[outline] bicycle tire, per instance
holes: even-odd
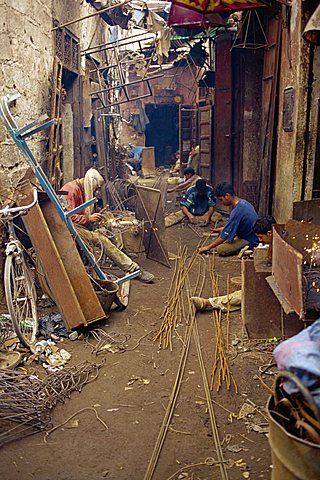
[[[22,345],[30,349],[35,342],[38,326],[36,294],[31,278],[31,275],[22,253],[17,257],[9,254],[6,258],[4,272],[4,283],[6,300],[13,327]]]

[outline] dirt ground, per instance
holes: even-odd
[[[160,350],[154,338],[161,324],[160,319],[173,271],[152,261],[139,259],[143,266],[156,275],[155,284],[147,285],[132,280],[129,305],[125,311],[113,312],[104,328],[108,332],[126,335],[127,350],[122,353],[105,353],[95,356],[85,340],[65,341],[62,346],[72,353],[71,365],[86,359],[92,362],[106,362],[95,381],[85,386],[81,392],[74,392],[71,397],[52,411],[52,425],[57,426],[80,409],[93,406],[108,427],[108,430],[97,420],[93,411],[87,410],[75,416],[72,420],[49,435],[45,444],[43,432],[3,446],[0,451],[0,478],[4,480],[28,479],[45,480],[113,479],[117,480],[144,479],[157,439],[177,373],[183,345],[176,334],[172,350]],[[244,341],[240,312],[233,312],[230,321],[230,340],[234,343],[230,351],[231,368],[239,390],[237,395],[232,387],[228,392],[224,384],[218,393],[215,388],[211,394],[220,440],[230,480],[270,478],[271,456],[266,434],[251,430],[256,427],[264,432],[267,422],[265,407],[268,393],[259,380],[259,367],[268,364],[272,357],[262,343]],[[196,349],[192,338],[184,376],[176,406],[153,476],[153,480],[188,479],[222,479],[219,467],[209,459],[217,459],[205,394]],[[202,354],[209,380],[214,357],[215,335],[212,313],[204,312],[197,315]],[[192,252],[200,239],[186,224],[172,227],[167,231],[169,252],[176,253],[178,237]],[[227,276],[240,275],[240,261],[236,258],[222,259],[216,258],[216,270],[219,275],[220,293],[225,295]],[[253,416],[237,419],[240,410],[248,398],[257,408]],[[205,284],[204,297],[210,293],[210,277]],[[182,337],[185,326],[179,325],[178,332]],[[223,327],[225,335],[225,314],[223,314]],[[191,282],[197,273],[191,272]],[[132,377],[139,377],[145,381],[137,379],[132,382]]]

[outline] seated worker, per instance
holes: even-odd
[[[190,187],[195,184],[198,179],[200,179],[200,178],[197,174],[196,176],[194,169],[190,167],[187,167],[183,172],[184,178],[184,182],[181,183],[167,190],[168,193],[176,192],[180,192],[186,190]]]
[[[175,165],[170,169],[170,173],[178,173],[180,172],[181,164],[180,153],[178,150],[175,154]]]
[[[239,309],[241,306],[241,290],[223,296],[210,298],[194,297],[190,298],[197,310],[210,310],[214,308],[220,309],[225,313],[229,307],[229,311],[233,311]],[[269,266],[271,266],[272,254],[272,227],[276,222],[273,216],[266,215],[268,216],[259,216],[252,228],[261,243],[268,244],[269,248],[267,258]]]
[[[142,158],[143,147],[141,146],[134,146],[130,143],[128,144],[127,163],[138,173],[136,174],[141,174],[141,170]]]
[[[144,283],[149,283],[153,281],[154,277],[151,273],[144,271],[129,257],[112,243],[101,229],[92,230],[88,229],[95,226],[104,218],[100,213],[94,213],[93,208],[93,204],[85,209],[71,216],[71,220],[75,225],[80,236],[86,241],[94,243],[102,243],[104,249],[108,257],[121,269],[125,272],[130,273],[140,269],[141,273],[137,278]],[[85,175],[85,177],[71,181],[64,185],[61,190],[67,192],[66,200],[67,204],[67,211],[72,210],[78,206],[91,199],[94,195],[97,189],[104,184],[104,179],[96,169],[90,168]]]
[[[218,238],[208,245],[203,247],[199,248],[199,253],[204,253],[215,248],[218,254],[222,256],[226,256],[238,254],[242,248],[248,245],[252,248],[256,247],[259,242],[257,237],[252,228],[258,216],[253,206],[247,201],[238,197],[235,193],[233,186],[225,182],[217,185],[215,189],[215,195],[220,202],[225,206],[231,206],[232,210],[227,224],[224,227],[212,229],[212,233],[219,233]]]
[[[195,185],[189,188],[183,198],[180,204],[181,210],[188,218],[191,223],[196,223],[196,216],[204,216],[204,224],[208,225],[214,212],[216,201],[213,189],[211,186],[207,185],[205,179],[198,179]]]
[[[271,267],[272,257],[272,228],[273,224],[276,224],[276,221],[272,215],[268,215],[266,216],[259,216],[255,223],[253,225],[253,230],[256,235],[261,243],[269,245],[267,256],[267,262]]]

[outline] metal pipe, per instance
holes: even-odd
[[[124,46],[121,42],[125,40],[129,40],[129,38],[123,38],[125,39],[116,40],[102,44],[100,44],[96,46],[90,47],[86,49],[81,50],[80,53],[87,52],[90,50],[94,50],[97,48],[99,48],[105,46],[111,46],[112,44],[116,44],[117,48],[118,47]],[[131,36],[130,37],[130,42],[128,43],[135,43],[135,41],[132,42],[132,39],[138,37],[142,35],[147,35],[149,32],[146,31],[145,33],[141,33]]]
[[[118,88],[122,88],[129,87],[135,84],[142,82],[147,82],[154,79],[164,76],[164,74],[159,74],[161,75],[157,75],[143,79],[135,80],[126,84],[123,84],[117,85],[113,87],[100,90],[97,90],[89,93],[89,95],[95,95],[106,91],[110,91],[115,89]]]
[[[81,54],[82,56],[87,55],[89,55],[100,52],[101,51],[108,50],[112,48],[120,48],[125,46],[130,45],[134,43],[138,43],[144,41],[154,40],[155,37],[146,37],[148,38],[132,41],[128,41],[125,43],[114,45],[112,47],[111,43],[116,43],[114,42],[109,43],[111,44],[106,44],[100,48],[93,49],[92,51],[82,51]],[[151,48],[146,46],[145,48]]]

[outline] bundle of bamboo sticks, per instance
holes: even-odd
[[[162,323],[155,340],[159,339],[159,348],[169,348],[172,352],[172,339],[173,331],[179,338],[179,334],[176,328],[178,324],[188,324],[189,309],[185,307],[188,303],[188,299],[184,298],[187,294],[185,287],[189,273],[195,262],[198,255],[197,249],[193,252],[190,258],[188,258],[188,249],[184,246],[178,245],[177,258],[175,262],[174,272],[172,278],[170,287],[167,296],[164,309],[161,315]]]
[[[211,373],[211,379],[210,388],[212,391],[216,382],[216,390],[219,391],[222,385],[222,381],[226,382],[227,391],[233,383],[236,393],[238,393],[238,387],[230,368],[229,357],[228,353],[229,349],[229,336],[230,314],[230,305],[228,301],[227,313],[226,317],[227,327],[226,337],[224,340],[221,323],[222,319],[222,314],[221,310],[213,309],[212,315],[215,333],[215,349],[213,365]],[[214,297],[219,296],[219,290],[218,277],[215,272],[214,255],[210,265],[210,275],[212,286],[212,293]],[[227,280],[227,295],[229,295],[229,277]]]

